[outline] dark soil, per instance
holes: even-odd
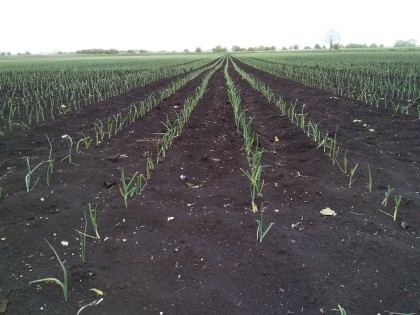
[[[418,122],[405,122],[405,128],[391,129],[393,121],[404,118],[378,112],[364,104],[340,98],[331,104],[325,101],[334,95],[262,73],[235,60],[242,67],[268,83],[287,99],[306,104],[311,119],[334,131],[338,125],[337,139],[349,152],[349,160],[372,166],[375,186],[371,195],[366,191],[367,175],[361,171],[352,188],[348,188],[348,179],[298,127],[282,117],[274,105],[268,103],[230,68],[229,72],[241,92],[242,105],[253,119],[253,127],[266,151],[263,158],[265,187],[258,203],[264,210],[264,225],[275,223],[262,242],[256,240],[256,220],[261,216],[251,212],[248,183],[241,170],[248,167],[241,135],[237,132],[222,67],[214,74],[203,97],[163,161],[157,164],[142,194],[129,199],[126,211],[118,186],[122,167],[128,177],[135,171],[144,172],[147,152],[153,152],[165,128],[162,122],[175,118],[187,96],[193,94],[202,77],[192,81],[134,124],[97,146],[73,154],[74,166],[61,159],[67,155],[63,133],[74,134],[90,130],[93,110],[83,109],[62,119],[32,129],[29,135],[15,135],[0,144],[0,176],[10,171],[0,182],[7,195],[0,202],[0,304],[7,303],[6,314],[76,314],[80,307],[96,299],[90,288],[104,290],[103,303],[83,310],[82,314],[334,314],[339,304],[350,314],[386,314],[390,312],[420,312],[420,306],[420,239],[418,162],[420,153],[413,132],[418,134]],[[48,145],[45,132],[53,139],[55,166],[49,187],[45,182],[45,166],[40,167],[33,177],[41,180],[29,194],[25,189],[26,162],[22,157],[30,157],[32,167],[48,157]],[[84,228],[84,212],[90,203],[96,205],[100,240],[87,239],[87,262],[81,263],[78,231]],[[54,284],[28,284],[33,280],[45,277],[63,278],[58,264],[44,239],[51,241],[69,271],[69,300],[65,303],[60,288]],[[385,208],[381,203],[387,183],[391,184],[404,198],[396,222],[381,211],[393,213],[393,198]],[[345,120],[352,117],[374,124],[376,130],[373,134]],[[130,105],[129,97],[110,100],[110,111]],[[319,212],[327,206],[336,211],[336,217],[323,217]],[[400,227],[403,221],[408,223],[408,229]],[[396,152],[408,153],[404,159]],[[60,245],[63,240],[69,242],[68,246]],[[117,161],[108,159],[119,154]]]

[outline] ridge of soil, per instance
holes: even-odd
[[[205,93],[163,161],[157,164],[142,194],[129,200],[126,211],[118,187],[120,171],[123,167],[127,175],[145,168],[145,153],[154,149],[167,114],[172,119],[187,96],[195,91],[198,80],[169,98],[137,122],[102,144],[74,156],[76,166],[65,161],[58,161],[50,188],[41,182],[29,193],[24,192],[24,165],[5,178],[8,186],[21,188],[0,201],[0,301],[7,301],[7,314],[75,314],[80,307],[93,301],[95,297],[88,289],[95,288],[105,291],[103,303],[84,309],[82,314],[283,314],[291,313],[314,314],[337,314],[332,309],[343,306],[349,314],[374,314],[386,312],[416,312],[420,310],[420,293],[418,272],[420,268],[419,231],[412,215],[418,200],[402,208],[401,219],[410,214],[410,229],[401,229],[400,224],[377,210],[379,206],[375,198],[367,195],[364,181],[360,180],[349,190],[346,178],[299,128],[280,115],[274,105],[268,103],[229,67],[229,72],[241,92],[242,105],[254,119],[252,125],[266,151],[263,157],[265,187],[259,201],[264,209],[264,226],[275,223],[262,242],[256,241],[256,221],[261,215],[250,212],[249,185],[241,170],[248,168],[242,137],[236,130],[232,107],[229,103],[222,67],[213,75]],[[90,203],[97,205],[100,240],[87,239],[87,263],[81,263],[77,230],[83,229],[83,212]],[[49,239],[69,270],[69,302],[64,302],[60,287],[50,284],[28,285],[29,281],[46,276],[61,276],[59,267],[43,238]],[[33,148],[34,139],[45,137],[45,129],[19,140],[23,147]],[[338,212],[336,217],[320,216],[319,211],[328,206]],[[107,159],[117,153],[128,156],[113,163]],[[62,122],[72,126],[80,117],[69,118]],[[116,183],[108,188],[102,183],[111,177]],[[378,168],[387,167],[386,160],[378,159]],[[59,147],[56,156],[65,156],[65,148]],[[38,144],[45,153],[47,147],[44,139]],[[69,241],[69,246],[61,246],[61,240]],[[0,160],[9,154],[2,150]],[[300,96],[304,97],[306,89],[302,89]]]

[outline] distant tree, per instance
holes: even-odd
[[[415,39],[411,39],[409,40],[397,40],[394,45],[394,47],[415,47],[417,41]]]
[[[312,48],[309,46],[305,46],[304,49],[306,50],[310,50]]]
[[[293,49],[297,50],[298,48],[299,50],[299,47],[296,43],[293,47]]]
[[[227,52],[227,48],[223,47],[222,49],[221,45],[218,45],[212,49],[212,51],[218,53]]]
[[[319,44],[315,44],[314,49],[321,49],[321,46]]]
[[[202,51],[203,50],[199,47],[197,47],[195,51],[197,53],[201,53]]]
[[[28,51],[27,51],[23,54],[26,55],[30,55],[32,54]]]
[[[380,48],[384,48],[384,44],[380,44],[379,47]]]
[[[337,50],[339,48],[340,38],[341,37],[339,32],[334,29],[329,29],[331,30],[328,30],[324,38],[325,42],[329,44],[329,48]]]
[[[129,51],[128,49],[126,53],[129,54],[136,54],[136,50],[130,49]]]
[[[0,56],[5,56],[7,54],[4,52],[0,52]]]
[[[189,49],[184,49],[183,52],[188,53],[189,53]]]
[[[258,50],[258,48],[256,47],[249,47],[248,46],[247,51],[252,52],[254,52]]]
[[[288,50],[288,48],[284,46],[283,45],[282,50]]]
[[[322,49],[326,49],[326,46],[324,45],[323,44]]]
[[[7,52],[7,56],[11,56],[11,52]]]
[[[378,48],[378,45],[375,43],[373,43],[369,45],[369,48]]]
[[[233,45],[231,49],[233,52],[238,52],[242,50],[241,47],[237,46],[238,45]]]

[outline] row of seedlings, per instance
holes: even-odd
[[[180,134],[184,126],[197,104],[204,94],[209,81],[211,77],[220,66],[212,69],[204,78],[200,85],[197,89],[195,94],[189,97],[185,100],[184,105],[177,118],[171,123],[167,124],[167,131],[159,141],[157,148],[157,164],[161,161],[172,144],[176,136]],[[121,170],[121,176],[120,191],[124,201],[125,208],[127,208],[127,202],[128,198],[141,193],[149,178],[151,173],[155,166],[150,152],[148,152],[146,162],[146,176],[137,172],[132,175],[128,181],[125,176],[123,167]],[[97,220],[97,209],[92,207],[89,203],[88,212],[88,216],[84,213],[85,219],[82,231],[78,231],[80,242],[80,255],[82,262],[86,262],[86,239],[91,238],[96,240],[100,239]],[[53,252],[61,268],[63,276],[63,280],[59,280],[58,278],[50,277],[34,280],[29,284],[49,282],[57,284],[61,289],[66,302],[68,299],[68,273],[63,261],[60,257],[51,243],[45,240]],[[103,301],[103,291],[93,288],[89,291],[93,291],[97,297],[94,301],[81,307],[79,310],[80,313],[85,307],[97,305]],[[88,217],[92,227],[94,236],[87,233]]]
[[[188,71],[193,71],[209,63],[209,58],[202,58],[195,62],[173,59],[170,64],[154,60],[145,66],[137,61],[129,66],[122,66],[117,63],[112,65],[104,64],[80,67],[75,63],[57,63],[52,70],[50,65],[46,64],[35,69],[29,68],[33,65],[23,65],[17,69],[4,70],[0,69],[0,119],[6,122],[10,131],[17,126],[24,128],[49,118],[54,119],[56,115],[74,110],[93,103],[101,101],[158,80],[182,74]],[[38,80],[33,80],[34,76]]]
[[[264,181],[261,177],[263,168],[261,161],[263,155],[265,151],[264,148],[259,148],[258,141],[258,137],[252,129],[251,127],[252,119],[247,118],[245,111],[242,109],[241,105],[240,94],[228,72],[228,68],[229,60],[227,60],[224,71],[228,92],[229,100],[232,105],[234,114],[235,123],[237,127],[237,131],[243,135],[244,145],[249,166],[249,170],[241,170],[249,181],[250,189],[251,208],[253,213],[258,212],[257,199],[262,196],[262,190],[264,186]],[[270,223],[268,227],[264,230],[263,223],[263,209],[260,210],[260,219],[257,219],[257,239],[261,242],[273,225],[275,223]]]
[[[151,110],[158,104],[171,95],[183,86],[207,70],[211,72],[220,64],[220,63],[193,72],[184,77],[172,82],[166,87],[158,91],[154,91],[147,96],[146,99],[137,104],[131,104],[128,110],[119,112],[118,114],[110,116],[105,126],[102,121],[98,120],[94,123],[93,131],[95,134],[95,138],[82,133],[82,137],[75,141],[68,133],[62,136],[63,141],[65,141],[67,148],[67,155],[60,160],[68,160],[69,163],[75,165],[73,157],[74,153],[79,153],[82,148],[87,149],[91,148],[93,142],[97,145],[103,141],[106,135],[110,138],[115,135],[126,126],[133,123],[142,117]],[[45,179],[48,186],[50,185],[50,180],[53,173],[55,160],[52,156],[53,151],[51,139],[46,135],[49,145],[49,154],[47,159],[40,162],[32,167],[29,157],[25,157],[28,169],[25,178],[26,192],[33,190],[40,180],[40,177],[35,177],[36,171],[39,175],[41,169],[46,168],[46,172]],[[139,175],[131,177],[136,185],[136,191],[139,192],[144,185],[144,178]],[[0,187],[0,200],[6,196],[6,191]],[[133,195],[133,191],[124,190],[125,197]],[[0,179],[4,178],[8,174],[3,174]]]
[[[355,174],[359,164],[350,166],[347,151],[340,154],[340,147],[337,142],[336,134],[332,135],[322,132],[316,123],[306,118],[307,114],[304,111],[304,104],[300,111],[295,109],[297,102],[293,103],[288,106],[282,97],[275,94],[270,87],[250,74],[246,72],[238,66],[232,61],[235,69],[252,87],[266,97],[269,102],[275,104],[283,116],[288,117],[291,122],[294,123],[316,143],[318,148],[322,149],[329,157],[333,165],[338,167],[348,179],[348,187],[351,188],[355,180]],[[402,195],[394,195],[394,208],[392,214],[384,212],[389,215],[396,221],[397,215],[402,199]],[[373,183],[371,170],[369,165],[367,165],[368,176],[367,189],[369,195],[372,191],[372,187]],[[388,200],[393,189],[389,188],[385,193],[384,200]],[[387,202],[383,201],[382,205],[386,206]]]
[[[341,59],[336,59],[331,62],[331,58],[324,60],[319,58],[315,60],[298,58],[293,60],[284,59],[280,61],[278,57],[267,59],[259,59],[247,57],[239,57],[242,61],[256,68],[279,77],[285,77],[309,86],[315,87],[366,103],[376,107],[381,106],[392,109],[395,114],[409,115],[411,110],[420,120],[420,77],[416,71],[417,63],[415,59],[406,62],[411,66],[402,66],[400,62],[386,62],[382,59],[372,60],[372,64],[366,65],[359,62],[355,63],[352,59],[348,61]]]

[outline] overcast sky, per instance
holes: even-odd
[[[137,49],[178,51],[200,47],[204,50],[220,45],[230,48],[234,45],[245,47],[260,45],[282,47],[297,44],[302,47],[307,45],[312,47],[317,43],[325,45],[323,40],[327,31],[333,27],[341,33],[341,43],[345,45],[349,43],[374,43],[392,46],[397,39],[416,39],[420,44],[420,26],[419,22],[420,0],[389,0],[385,1],[363,0],[233,0],[83,0],[0,0],[0,51],[9,51],[13,53],[28,51],[32,53],[59,51],[74,51],[80,49],[96,48]]]

